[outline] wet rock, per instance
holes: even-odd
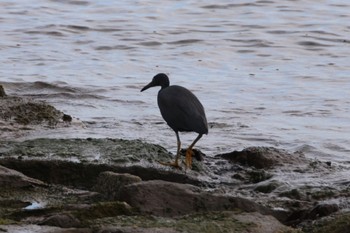
[[[250,147],[240,151],[234,151],[229,153],[217,155],[216,157],[220,157],[228,160],[234,163],[239,163],[245,166],[251,166],[260,169],[267,169],[272,168],[279,165],[289,164],[293,164],[299,163],[305,160],[305,158],[301,153],[295,154],[290,154],[283,150],[278,149],[271,147]]]
[[[107,199],[112,200],[116,199],[116,198],[119,194],[121,188],[126,185],[134,183],[141,182],[142,180],[140,177],[125,173],[123,174],[116,173],[114,172],[113,172],[108,171],[100,173],[100,174],[94,187],[94,190],[104,195]]]
[[[217,195],[201,191],[201,189],[192,185],[175,183],[158,180],[153,180],[124,186],[120,191],[119,200],[125,201],[130,204],[130,205],[139,209],[143,212],[161,216],[175,216],[206,211],[218,211],[238,209],[248,212],[252,212],[256,211],[265,214],[271,213],[269,210],[249,200],[237,197]]]
[[[25,161],[18,159],[9,158],[0,160],[0,164],[13,169],[18,170],[31,177],[42,180],[48,183],[67,185],[81,188],[92,189],[100,173],[106,171],[113,171],[119,173],[128,173],[142,178],[142,180],[149,180],[156,179],[160,177],[165,180],[173,182],[186,183],[197,185],[201,184],[201,182],[183,173],[179,173],[178,171],[169,170],[171,171],[162,170],[151,167],[144,167],[136,165],[134,166],[122,166],[103,164],[82,163],[78,163],[59,160],[39,160],[41,159],[25,160]]]
[[[243,169],[242,167],[238,168],[231,168],[231,171],[229,172],[234,172],[234,173],[231,177],[234,179],[242,181],[243,183],[250,184],[256,184],[270,179],[273,177],[273,173],[267,172],[265,170],[261,169],[257,169],[249,167]],[[237,167],[238,166],[234,165],[232,166],[236,166]]]
[[[155,164],[159,165],[157,161],[167,162],[173,159],[170,153],[163,148],[157,145],[145,143],[139,140],[108,139],[55,139],[41,138],[39,139],[29,140],[21,142],[4,142],[4,149],[0,148],[0,153],[2,153],[4,157],[16,157],[20,156],[32,159],[38,158],[48,160],[66,160],[85,163],[92,162],[95,164],[99,164],[130,165],[128,166],[139,164],[146,166],[150,164]]]
[[[36,186],[43,186],[46,184],[45,183],[39,180],[28,177],[21,173],[17,171],[10,169],[7,168],[0,165],[0,187],[5,188],[24,188]]]
[[[151,232],[173,231],[186,232],[214,232],[219,228],[229,233],[233,228],[237,232],[262,232],[256,229],[266,229],[277,220],[295,226],[306,225],[341,212],[336,210],[349,207],[349,181],[345,179],[337,182],[338,186],[298,183],[300,177],[307,181],[309,177],[321,176],[325,174],[333,174],[334,169],[339,169],[335,163],[330,166],[325,163],[303,158],[302,154],[289,154],[274,148],[247,149],[245,160],[238,156],[235,161],[224,156],[206,157],[204,162],[199,163],[204,169],[199,172],[191,170],[186,172],[159,165],[158,160],[173,161],[173,156],[162,147],[145,143],[138,140],[102,139],[48,139],[46,138],[18,142],[0,141],[0,164],[31,177],[51,184],[47,186],[33,185],[33,188],[16,189],[16,192],[4,192],[0,185],[0,224],[11,224],[44,223],[43,219],[49,223],[56,226],[60,224],[60,218],[72,217],[80,221],[81,225],[92,229],[96,232],[104,230],[114,232],[143,232],[151,229]],[[327,200],[337,201],[339,206],[314,205],[315,201],[327,203]],[[254,201],[231,196],[227,193],[255,199]],[[30,210],[26,209],[31,204],[39,204],[39,208]],[[264,167],[257,170],[256,166]],[[61,231],[65,229],[55,227]]]
[[[3,147],[0,147],[0,153],[1,155],[0,164],[7,167],[20,171],[29,176],[50,183],[82,187],[90,189],[95,185],[97,178],[101,172],[107,171],[111,171],[119,173],[128,173],[139,177],[143,180],[149,180],[161,178],[168,181],[198,185],[203,184],[196,177],[188,175],[184,172],[161,165],[157,161],[169,162],[173,159],[170,153],[160,146],[145,143],[138,140],[106,139],[51,139],[43,138],[18,142],[3,142]]]
[[[62,213],[63,214],[56,214],[52,216],[50,216],[43,220],[39,225],[43,225],[56,226],[62,228],[79,228],[81,225],[80,221],[76,218],[70,214],[66,214]]]
[[[52,106],[44,102],[36,101],[29,99],[17,97],[7,97],[0,99],[0,118],[10,123],[15,123],[23,125],[34,124],[42,124],[44,123],[52,126],[56,124],[61,121],[63,114],[62,112],[56,109]]]

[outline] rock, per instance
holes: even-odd
[[[0,225],[0,232],[17,233],[67,233],[93,233],[93,230],[85,228],[70,228],[64,229],[57,227],[48,226],[30,225],[19,225],[15,224],[17,225]]]
[[[74,157],[80,158],[79,152],[69,150],[70,145],[67,143],[65,144],[67,152],[63,154],[64,145],[54,150],[40,150],[36,148],[33,149],[32,141],[25,142],[32,145],[27,147],[34,150],[32,151],[20,148],[20,146],[15,147],[17,151],[3,152],[12,156],[32,157],[27,160],[16,159],[11,157],[9,158],[0,159],[0,165],[1,165],[23,172],[29,176],[43,181],[47,183],[51,183],[72,186],[76,186],[81,188],[92,189],[100,173],[106,171],[114,171],[120,173],[128,173],[142,178],[142,180],[149,180],[156,179],[160,177],[165,180],[173,182],[186,183],[197,185],[201,184],[201,181],[173,169],[169,171],[153,168],[155,167],[143,167],[138,165],[124,166],[109,164],[87,163],[86,161],[79,163],[63,160],[67,157],[73,158]],[[118,153],[106,154],[104,158],[100,158],[108,161],[108,160],[114,156],[123,156]],[[88,149],[86,143],[81,146],[76,145],[75,150],[83,150],[85,144],[85,154]],[[45,157],[45,154],[51,154],[51,159],[50,160]],[[54,155],[63,156],[59,159],[55,160]],[[56,140],[52,140],[51,146],[54,145]],[[80,143],[76,140],[76,144]],[[60,155],[58,152],[61,149]]]
[[[167,228],[153,228],[129,227],[106,227],[101,229],[96,233],[179,233],[179,231]]]
[[[142,180],[140,177],[125,173],[123,174],[116,173],[114,172],[107,171],[100,173],[100,174],[94,187],[94,190],[102,194],[110,200],[115,200],[116,198],[119,194],[121,188],[126,185],[134,183],[141,182]]]
[[[234,151],[229,153],[216,155],[216,157],[220,157],[228,160],[234,163],[239,163],[245,166],[251,166],[260,169],[266,169],[274,167],[278,165],[289,164],[294,164],[299,163],[305,160],[304,156],[301,154],[289,154],[288,152],[271,147],[250,147],[240,151]]]
[[[291,199],[301,200],[304,199],[304,201],[307,197],[308,196],[304,194],[297,189],[291,189],[293,190],[286,191],[279,194],[279,196],[283,197],[287,197]]]
[[[339,206],[336,204],[318,204],[307,214],[307,218],[310,219],[316,219],[322,217],[327,216],[333,213],[338,211],[339,210]]]
[[[0,141],[0,164],[17,172],[15,179],[34,179],[30,182],[18,185],[5,179],[7,174],[2,171],[0,178],[7,185],[0,184],[0,231],[19,232],[24,229],[35,229],[29,223],[38,223],[69,227],[74,225],[71,220],[78,219],[83,227],[89,228],[86,232],[216,232],[217,228],[224,232],[286,232],[279,229],[277,219],[284,223],[299,227],[309,225],[341,213],[349,206],[349,181],[346,176],[337,179],[337,172],[348,173],[345,167],[303,158],[302,154],[290,154],[274,148],[248,148],[238,156],[227,155],[215,157],[207,156],[204,162],[198,163],[205,169],[200,172],[192,170],[187,172],[159,165],[158,160],[173,161],[173,156],[163,148],[136,140],[104,139],[54,139],[42,138],[32,140]],[[41,225],[34,232],[66,232],[79,232],[85,229],[75,228],[64,228]],[[350,229],[346,222],[350,218],[341,218],[338,222],[342,229]],[[314,203],[336,203],[339,205],[323,204],[315,205]],[[6,227],[12,224],[20,230]],[[11,186],[24,188],[4,189]],[[335,225],[331,221],[324,224]],[[45,185],[39,186],[36,181]],[[326,228],[330,233],[332,228]],[[313,182],[316,176],[317,182]]]
[[[331,214],[336,212],[339,210],[339,206],[335,204],[320,204],[308,209],[302,209],[300,208],[295,211],[287,218],[285,222],[286,224],[291,226],[295,226],[302,222],[306,220],[314,220],[327,216],[331,215]]]
[[[10,123],[14,123],[22,125],[35,124],[41,124],[45,123],[49,125],[54,125],[61,121],[63,113],[52,106],[44,102],[36,101],[29,99],[17,97],[7,97],[5,98],[0,98],[0,119],[3,119]]]
[[[308,225],[303,226],[303,232],[310,233],[330,233],[328,232],[337,233],[349,233],[350,225],[350,214],[349,209],[348,211],[335,213],[330,216],[326,217],[316,220],[312,221],[311,224],[306,224]]]
[[[266,181],[262,183],[261,183],[254,188],[254,191],[264,193],[270,193],[272,192],[280,186],[281,186],[281,183],[275,180],[270,180],[272,181]]]
[[[153,232],[164,233],[173,233],[181,232],[202,233],[225,232],[250,233],[253,232],[264,233],[281,232],[290,233],[299,232],[283,225],[271,216],[263,215],[255,212],[251,213],[244,213],[237,211],[223,211],[221,212],[210,212],[187,215],[169,218],[159,217],[154,216],[150,217],[122,219],[122,220],[113,223],[114,226],[100,228],[97,232],[102,233],[149,233]]]
[[[219,195],[211,194],[210,193],[201,191],[201,189],[192,185],[175,183],[158,180],[152,180],[124,186],[120,191],[119,200],[124,201],[143,212],[159,216],[175,216],[205,211],[218,211],[238,209],[247,212],[259,212],[265,214],[271,213],[269,210],[249,200],[243,198]]]
[[[110,217],[121,216],[119,215],[124,215],[128,216],[134,214],[134,211],[132,207],[128,204],[124,202],[120,202],[116,201],[117,202],[101,202],[87,206],[84,208],[77,209],[74,213],[81,221]]]
[[[5,188],[24,188],[36,186],[43,186],[46,184],[45,183],[39,180],[28,177],[21,173],[17,171],[10,169],[7,168],[0,165],[0,187]]]
[[[62,119],[64,122],[72,122],[73,119],[72,116],[71,116],[67,114],[63,114]]]
[[[203,161],[205,156],[206,156],[203,152],[198,149],[193,149],[192,151],[193,153],[192,158],[198,161]],[[186,150],[188,149],[181,149],[180,152],[181,156],[186,156]]]
[[[80,221],[76,218],[70,214],[60,213],[62,214],[56,214],[48,217],[42,221],[39,225],[45,225],[54,226],[62,228],[79,228],[81,225]]]
[[[270,179],[273,175],[261,169],[257,170],[249,171],[247,171],[247,175],[250,177],[248,179],[250,183],[257,183]]]
[[[270,216],[263,215],[259,213],[244,213],[237,215],[236,215],[232,217],[244,223],[252,223],[253,227],[248,231],[247,232],[270,233],[278,233],[287,232],[291,233],[295,232],[295,233],[299,232],[299,231],[291,229],[292,228],[287,227],[282,224],[276,219],[274,217]]]
[[[7,96],[4,89],[2,85],[0,85],[0,97],[4,97]]]

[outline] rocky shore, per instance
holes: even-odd
[[[301,152],[291,152],[271,147],[251,147],[238,152],[233,149],[230,153],[207,156],[197,150],[193,170],[179,170],[160,165],[158,161],[169,161],[173,159],[173,155],[160,146],[136,140],[113,139],[109,138],[101,139],[90,138],[84,139],[56,139],[42,138],[27,140],[17,140],[12,136],[26,130],[43,130],[43,128],[68,127],[71,117],[43,102],[9,96],[4,93],[0,98],[0,149],[0,232],[97,232],[101,233],[116,232],[130,233],[157,232],[287,232],[324,233],[328,232],[343,233],[350,232],[350,180],[336,180],[332,183],[308,183],[308,179],[327,176],[341,172],[344,168],[329,161],[320,161],[308,158]]]

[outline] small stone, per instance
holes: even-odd
[[[70,115],[64,114],[63,115],[62,120],[65,122],[71,122],[72,121],[72,117]]]

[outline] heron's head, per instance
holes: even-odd
[[[169,79],[167,75],[163,73],[158,73],[160,74],[155,75],[150,83],[145,86],[145,87],[141,89],[141,92],[149,88],[157,86],[161,86],[162,89],[169,86]]]

